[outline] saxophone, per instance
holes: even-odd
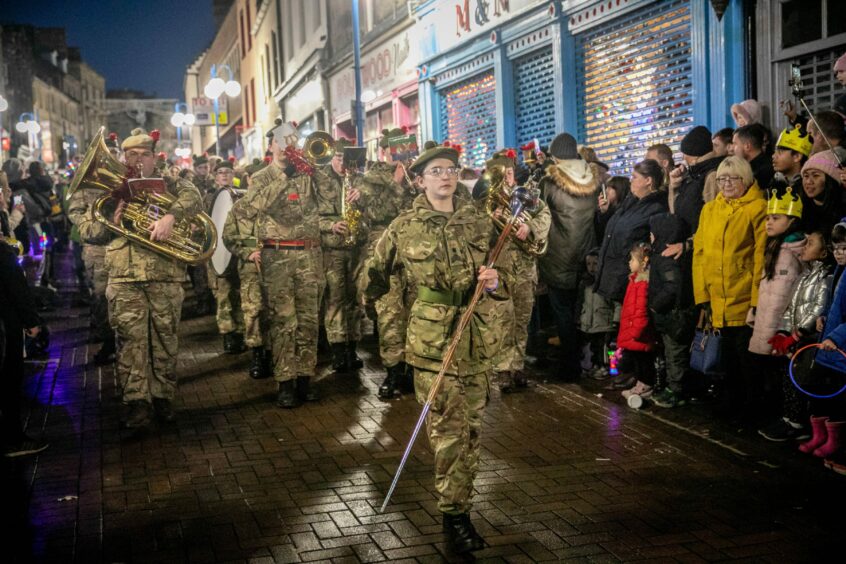
[[[352,187],[352,171],[347,169],[344,174],[341,193],[341,210],[342,220],[348,225],[348,232],[343,242],[344,247],[352,247],[356,245],[359,239],[361,227],[361,211],[351,205],[347,201],[347,196]]]

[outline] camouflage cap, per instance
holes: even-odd
[[[245,172],[249,175],[253,175],[267,166],[268,162],[264,160],[258,158],[254,158],[251,163],[244,168]]]
[[[234,163],[228,160],[222,160],[215,166],[214,171],[216,172],[222,169],[225,169],[234,170]]]
[[[193,155],[192,160],[194,168],[195,167],[203,165],[209,163],[207,155],[203,154],[204,155]]]
[[[349,147],[354,146],[354,142],[348,139],[341,137],[336,140],[334,146],[334,154],[336,155],[343,154],[345,148]]]

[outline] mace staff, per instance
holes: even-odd
[[[393,493],[422,426],[434,400],[438,394],[447,369],[453,358],[464,331],[469,324],[476,305],[482,294],[485,284],[485,280],[479,280],[477,284],[472,297],[465,311],[461,317],[443,359],[441,368],[431,387],[425,403],[411,435],[390,487],[380,509],[380,513],[383,513]],[[508,240],[511,231],[525,205],[532,198],[524,188],[520,187],[514,189],[511,202],[512,216],[501,232],[494,247],[489,256],[486,267],[488,269],[492,268]]]

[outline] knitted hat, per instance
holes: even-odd
[[[137,128],[132,130],[131,135],[124,140],[121,145],[121,149],[125,151],[134,148],[140,148],[155,151],[155,146],[160,137],[160,133],[157,129],[152,131],[148,134],[143,128]]]
[[[713,151],[712,135],[706,126],[696,126],[685,135],[681,142],[680,149],[683,154],[693,157],[699,157]]]
[[[561,133],[554,138],[550,146],[550,152],[553,157],[560,160],[576,160],[581,159],[577,150],[577,143],[574,137],[567,133]]]
[[[846,53],[836,60],[833,68],[833,72],[842,71],[846,71]]]
[[[731,110],[733,116],[744,116],[747,125],[754,123],[761,123],[762,113],[760,103],[752,98],[732,105]]]
[[[507,149],[496,152],[485,164],[487,169],[490,169],[495,166],[502,166],[505,168],[516,168],[516,159],[517,155],[515,149]]]
[[[826,150],[813,154],[802,167],[802,173],[809,169],[814,169],[819,170],[833,178],[839,182],[841,169],[835,156],[831,150]]]
[[[379,146],[384,149],[388,148],[390,145],[390,141],[392,138],[401,137],[408,135],[408,127],[401,127],[403,128],[385,129],[382,130],[382,138],[380,139]]]

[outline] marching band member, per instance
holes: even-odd
[[[484,266],[492,232],[490,220],[469,201],[455,196],[458,174],[458,151],[448,147],[435,147],[421,153],[410,169],[418,175],[416,183],[425,192],[416,198],[411,209],[400,214],[384,232],[366,266],[365,298],[371,302],[387,293],[396,273],[405,270],[409,281],[415,281],[417,294],[409,313],[405,358],[414,368],[414,380],[417,400],[423,405],[443,361],[451,332],[473,292],[477,280],[482,280],[488,293],[479,303],[469,328],[447,370],[442,387],[427,417],[426,425],[435,460],[435,484],[448,547],[459,553],[483,549],[485,542],[473,527],[469,516],[474,478],[478,470],[482,416],[489,397],[489,378],[491,362],[502,342],[502,335],[497,335],[489,317],[497,311],[491,305],[502,296],[496,270],[486,270]]]
[[[178,349],[177,329],[184,295],[182,284],[186,275],[186,265],[174,258],[168,258],[145,248],[124,237],[115,237],[107,247],[105,262],[109,275],[106,296],[109,302],[110,321],[117,333],[119,345],[117,356],[116,370],[122,390],[123,400],[130,408],[123,424],[129,429],[141,429],[151,422],[152,410],[163,421],[172,421],[174,417],[172,402],[175,397],[177,384],[175,372]],[[175,222],[202,212],[202,201],[198,190],[186,180],[166,177],[164,183],[168,192],[177,198],[163,217],[153,222],[150,237],[155,242],[169,239]],[[139,128],[121,143],[128,167],[140,170],[142,177],[149,178],[154,175],[156,162],[155,147],[157,139]],[[115,213],[115,224],[119,222],[124,207],[121,203]],[[92,231],[106,230],[105,226],[99,223]]]
[[[292,125],[278,120],[277,125],[269,132],[272,163],[251,178],[251,188],[243,198],[245,216],[255,222],[261,249],[251,252],[247,259],[260,265],[269,309],[269,332],[273,355],[274,378],[279,384],[277,405],[284,408],[295,408],[303,401],[313,401],[317,399],[310,387],[310,382],[315,373],[317,358],[318,314],[320,295],[324,286],[318,207],[318,195],[311,177],[299,171],[285,149],[296,140],[296,131]]]

